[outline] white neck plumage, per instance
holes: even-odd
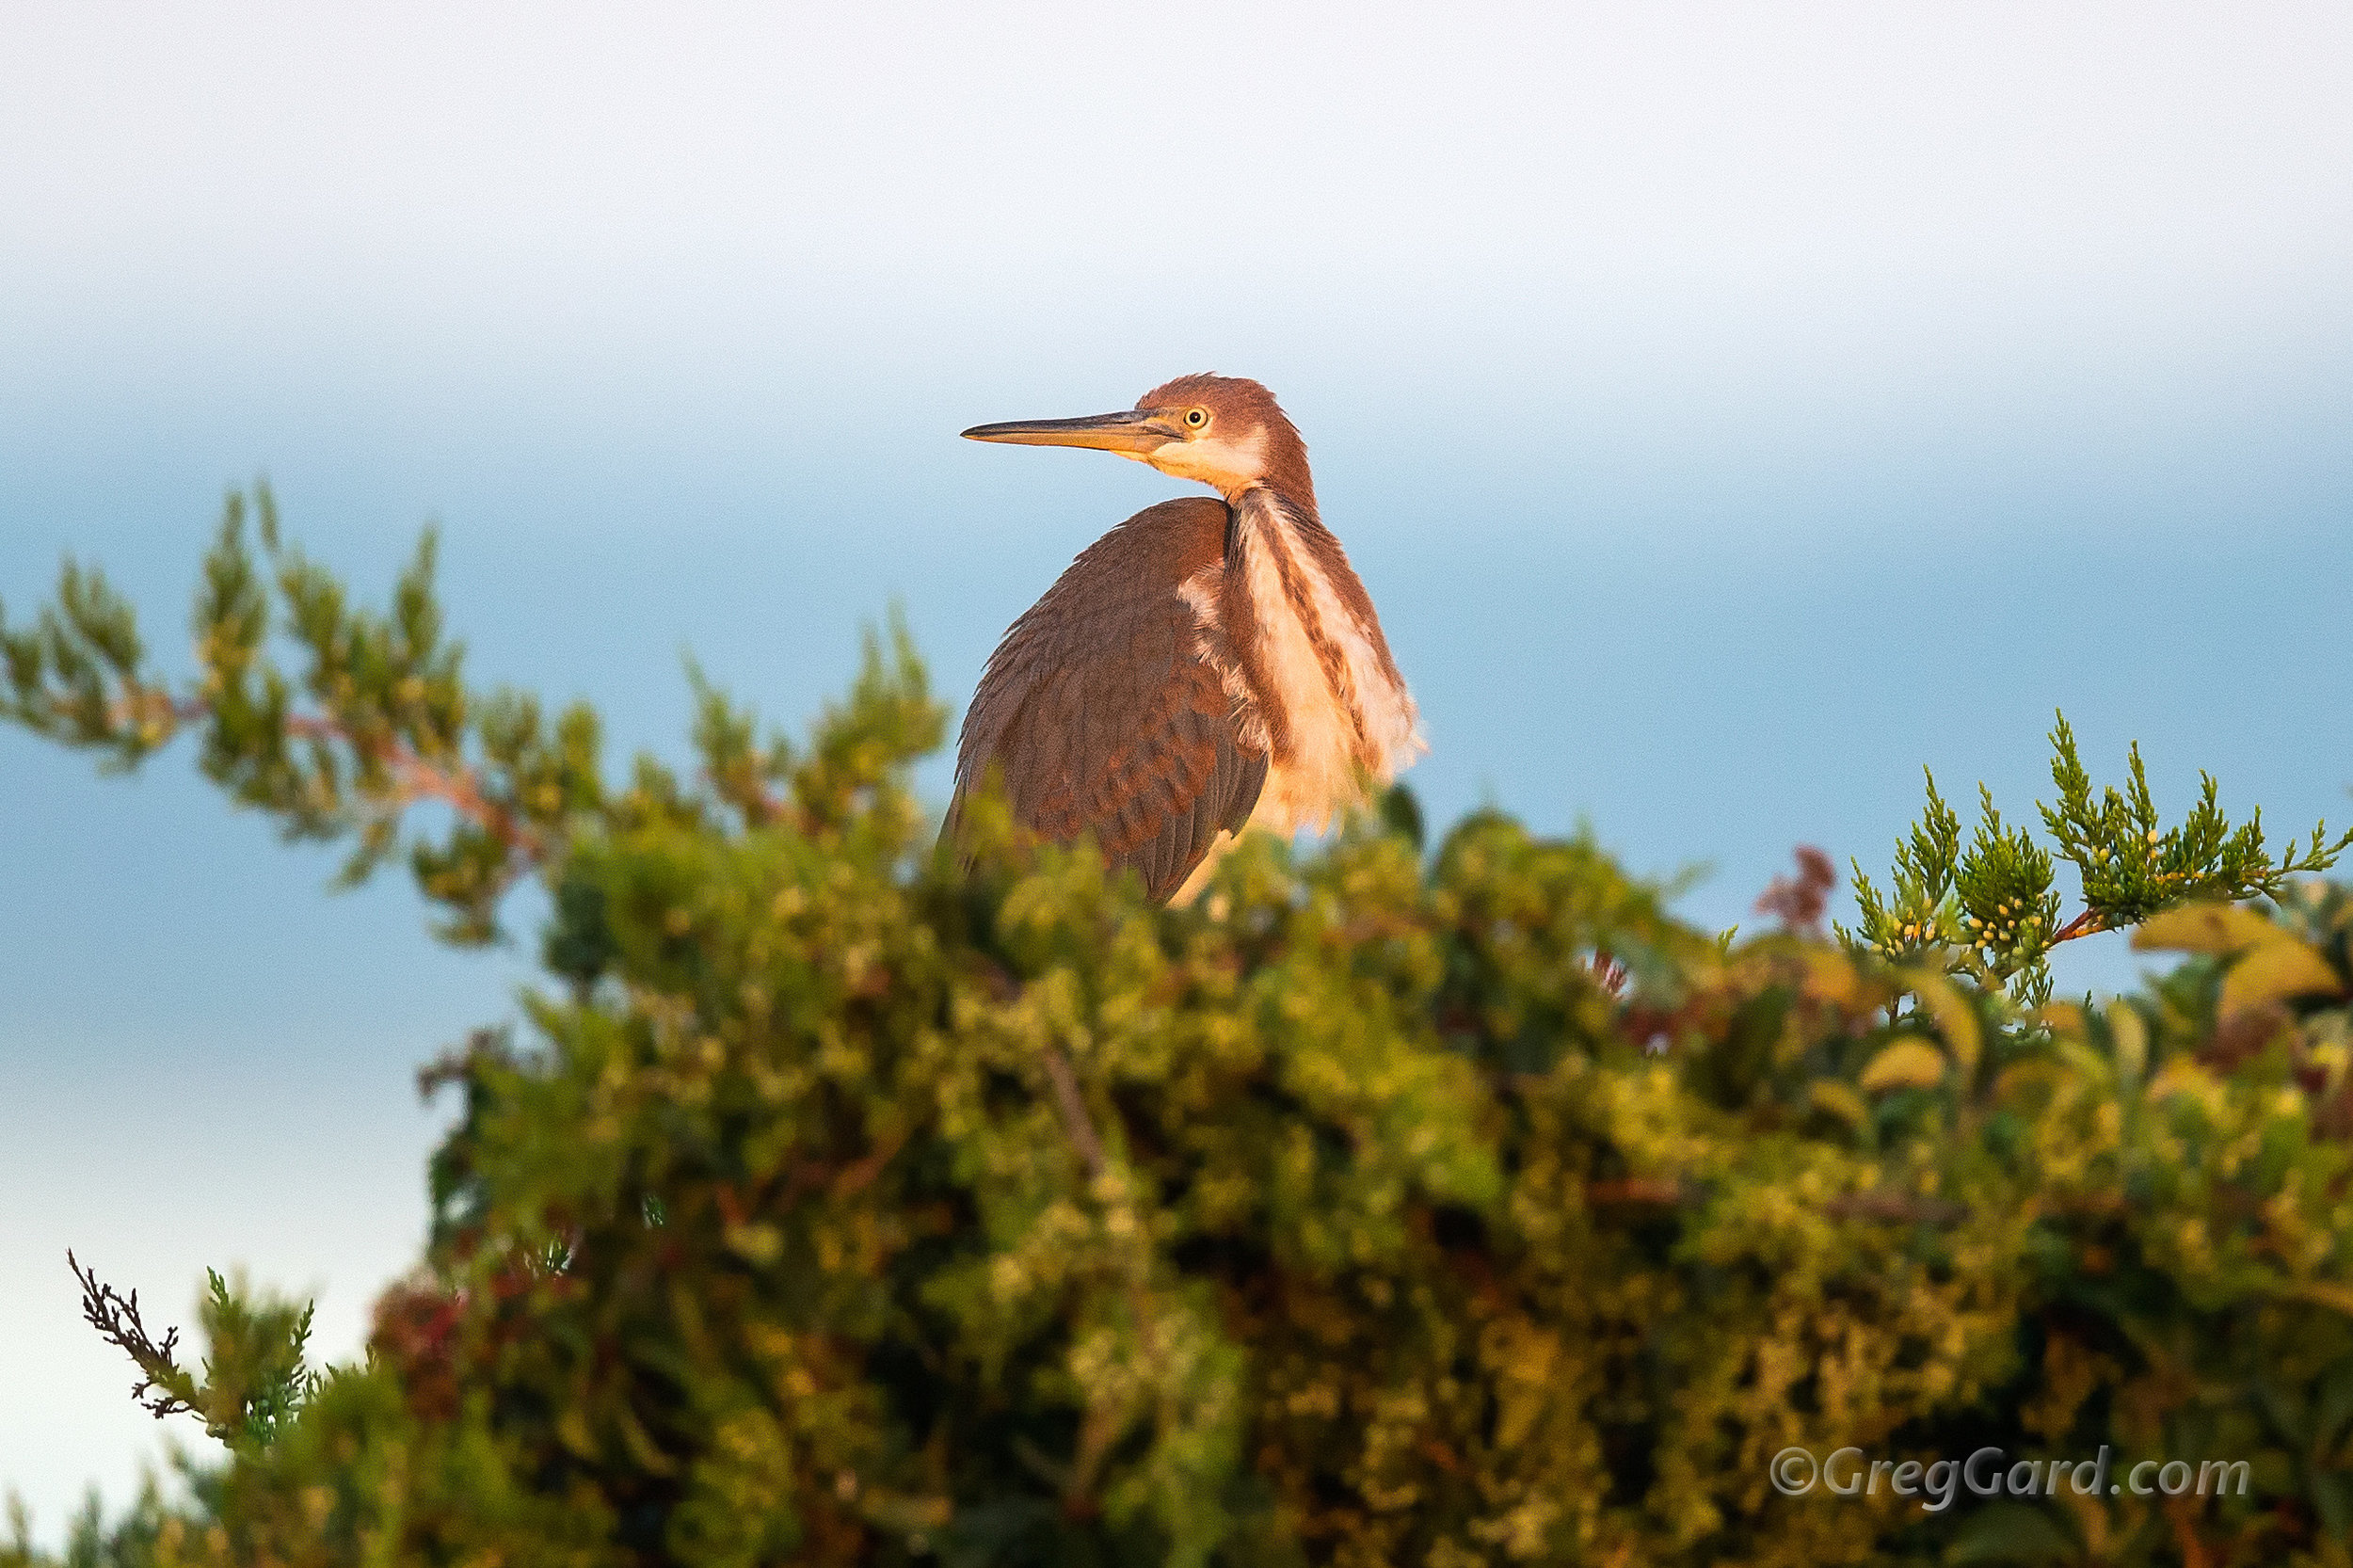
[[[1326,827],[1337,811],[1363,801],[1365,781],[1386,784],[1423,749],[1415,704],[1386,654],[1374,612],[1335,536],[1266,486],[1252,484],[1231,497],[1236,527],[1227,564],[1250,602],[1251,662],[1281,712],[1269,776],[1254,821],[1285,833]]]

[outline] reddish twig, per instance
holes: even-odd
[[[429,762],[402,742],[390,736],[365,738],[333,719],[312,715],[290,715],[284,722],[289,735],[321,744],[342,743],[392,776],[395,784],[395,806],[402,808],[420,800],[438,800],[497,839],[504,846],[534,861],[546,859],[550,848],[537,831],[507,807],[488,797],[481,789],[478,770],[461,761],[453,771]],[[212,706],[204,699],[166,700],[163,705],[175,724],[194,725],[211,717]]]
[[[2164,1513],[2185,1568],[2208,1568],[2213,1560],[2197,1528],[2197,1506],[2185,1497],[2169,1498],[2163,1505]]]
[[[483,795],[475,768],[461,762],[454,772],[434,766],[398,740],[388,738],[365,741],[345,727],[328,719],[298,714],[287,719],[288,731],[302,738],[328,742],[340,740],[381,766],[398,781],[400,806],[421,799],[438,799],[500,840],[503,844],[534,859],[544,858],[547,847],[535,830],[506,807]]]
[[[2083,936],[2099,934],[2114,928],[2094,911],[2087,909],[2076,916],[2053,935],[2048,945],[2053,946]]]
[[[1629,1206],[1638,1207],[1679,1207],[1692,1200],[1696,1194],[1675,1180],[1655,1177],[1628,1176],[1591,1183],[1585,1193],[1588,1205],[1599,1207]]]
[[[1048,1045],[1042,1056],[1066,1133],[1091,1176],[1098,1180],[1106,1174],[1109,1164],[1072,1066],[1059,1047]],[[1117,1428],[1101,1410],[1091,1408],[1082,1423],[1080,1442],[1064,1499],[1064,1510],[1077,1517],[1091,1517],[1096,1508],[1092,1496],[1096,1476],[1117,1435]],[[1154,1318],[1142,1282],[1131,1274],[1125,1281],[1144,1358],[1157,1368],[1162,1361]]]
[[[1099,1179],[1107,1170],[1107,1160],[1086,1107],[1072,1066],[1059,1048],[1048,1046],[1043,1057],[1065,1130],[1092,1177]]]
[[[1822,1210],[1831,1217],[1948,1226],[1960,1224],[1968,1217],[1968,1210],[1958,1203],[1898,1192],[1872,1192],[1835,1195],[1824,1201]]]

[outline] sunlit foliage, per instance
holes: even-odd
[[[2353,1513],[2353,1043],[2345,1005],[2353,904],[2288,873],[2215,812],[2159,832],[2139,788],[2105,804],[2065,776],[2048,824],[2066,859],[2153,842],[2148,864],[2085,886],[2093,912],[2189,959],[2142,993],[2098,1009],[2024,1005],[2015,988],[2058,929],[2050,856],[1988,809],[1972,847],[1937,797],[1848,944],[1788,929],[1730,941],[1686,927],[1589,840],[1546,840],[1483,812],[1425,849],[1408,799],[1309,854],[1250,840],[1190,908],[1154,910],[1087,851],[1025,844],[999,808],[976,810],[972,866],[938,852],[907,775],[944,727],[904,638],[874,644],[851,696],[788,744],[701,683],[693,777],[646,760],[608,776],[591,712],[471,688],[431,596],[429,549],[378,615],[280,541],[267,499],[230,513],[199,598],[197,678],[180,688],[151,671],[131,612],[88,572],[6,641],[8,718],[127,766],[192,728],[208,775],[294,834],[350,843],[356,877],[403,849],[453,940],[489,939],[519,879],[546,887],[545,986],[513,1032],[485,1032],[423,1075],[462,1109],[430,1172],[437,1221],[427,1256],[380,1304],[366,1362],[312,1377],[295,1342],[299,1308],[219,1291],[200,1369],[118,1311],[111,1338],[226,1445],[186,1498],[77,1526],[72,1560],[129,1565],[535,1564],[1778,1564],[1971,1561],[2345,1564]],[[2026,1457],[2250,1461],[2247,1497],[1918,1498],[1780,1495],[1767,1466],[1787,1446],[1929,1461],[1993,1446]],[[0,1565],[48,1563],[20,1533]]]

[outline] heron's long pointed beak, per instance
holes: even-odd
[[[976,426],[960,433],[966,439],[1002,443],[1079,447],[1104,450],[1132,456],[1147,454],[1182,436],[1178,429],[1138,409],[1071,419],[1000,423]]]

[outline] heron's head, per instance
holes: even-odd
[[[1245,378],[1196,374],[1172,380],[1144,394],[1134,408],[1106,415],[981,425],[961,432],[968,439],[1020,444],[1075,446],[1105,450],[1145,463],[1170,475],[1208,484],[1232,499],[1255,485],[1266,485],[1313,514],[1314,501],[1304,444],[1296,429],[1263,385]]]

